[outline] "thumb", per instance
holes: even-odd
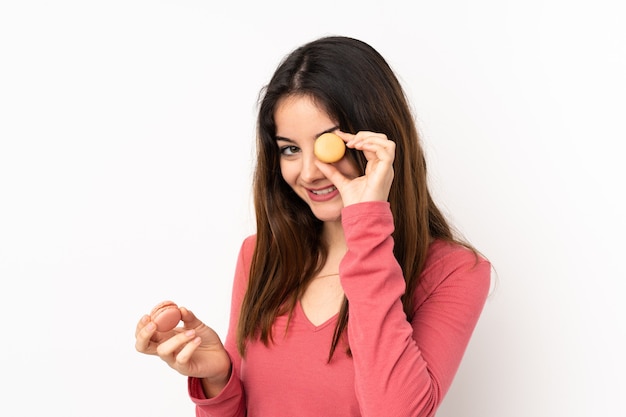
[[[332,164],[324,163],[316,159],[315,163],[317,167],[328,180],[338,189],[341,194],[345,186],[350,180],[345,176],[334,166]]]
[[[192,312],[188,309],[184,307],[180,307],[181,314],[182,320],[185,323],[186,327],[192,328],[202,324],[201,320],[198,319],[193,312]]]

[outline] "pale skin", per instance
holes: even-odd
[[[315,325],[321,324],[339,312],[344,293],[337,274],[339,264],[346,250],[345,240],[341,223],[341,211],[344,206],[370,201],[387,201],[393,177],[393,163],[395,152],[395,143],[380,133],[361,131],[354,135],[339,131],[336,123],[308,96],[289,96],[279,102],[274,115],[276,126],[276,143],[281,151],[281,172],[285,181],[310,207],[315,216],[324,222],[323,237],[329,248],[329,256],[319,275],[306,289],[300,301],[307,318]],[[231,364],[229,357],[218,335],[200,320],[188,308],[180,307],[183,326],[168,332],[156,332],[156,327],[147,314],[142,317],[136,327],[136,349],[141,353],[158,356],[181,375],[201,378],[206,397],[210,398],[219,394],[230,378]],[[323,163],[316,158],[313,152],[314,141],[321,134],[331,131],[341,137],[347,147],[363,151],[367,161],[365,175],[359,176],[357,170],[347,158],[332,164]]]

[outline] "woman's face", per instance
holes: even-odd
[[[314,215],[319,219],[326,222],[340,220],[341,210],[343,206],[343,202],[337,189],[322,173],[316,165],[317,159],[313,152],[315,139],[323,133],[334,131],[338,128],[337,123],[330,119],[327,113],[321,108],[308,96],[289,96],[279,100],[274,116],[276,127],[276,143],[280,152],[280,164],[282,176],[287,183],[310,207]],[[344,157],[333,165],[346,177],[354,178],[359,176],[358,168],[348,158]]]

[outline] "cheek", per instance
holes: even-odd
[[[292,186],[297,176],[297,170],[294,163],[290,163],[289,161],[281,161],[280,165],[281,175],[285,182]]]

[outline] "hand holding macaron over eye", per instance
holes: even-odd
[[[163,301],[154,307],[150,315],[151,319],[156,325],[159,332],[166,332],[175,328],[181,320],[181,313],[176,303],[169,301]]]
[[[314,155],[321,161],[327,163],[333,163],[342,159],[345,153],[346,147],[345,143],[338,135],[329,132],[321,135],[315,140],[314,147]]]

